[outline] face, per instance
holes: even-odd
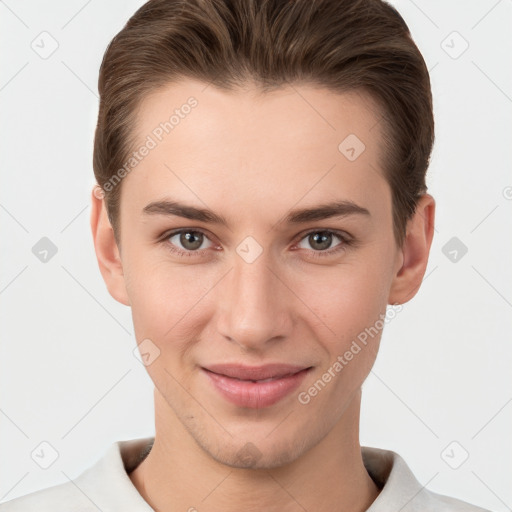
[[[160,397],[161,414],[173,415],[199,446],[216,460],[238,467],[272,467],[295,460],[339,426],[374,363],[393,280],[404,260],[393,236],[391,191],[382,174],[382,145],[378,111],[368,97],[355,93],[339,94],[300,85],[261,95],[251,88],[238,93],[224,91],[189,80],[157,91],[142,102],[135,131],[140,147],[151,138],[155,144],[122,181],[120,224],[122,275],[126,295],[115,297],[131,306],[137,344],[146,341],[149,374]],[[181,109],[172,130],[161,129],[175,109]],[[193,108],[181,108],[191,96],[198,102]]]

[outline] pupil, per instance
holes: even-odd
[[[201,245],[202,241],[200,238],[203,234],[196,232],[185,232],[187,233],[182,233],[180,239],[180,243],[186,248],[191,250],[199,248]],[[186,245],[190,243],[192,245]],[[194,240],[195,237],[195,242]]]
[[[331,234],[326,232],[321,232],[323,233],[316,233],[310,236],[310,237],[314,243],[320,243],[321,247],[317,247],[321,249],[325,249],[329,248],[331,241]],[[314,246],[314,244],[311,245]]]

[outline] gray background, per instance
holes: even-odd
[[[2,232],[0,291],[1,316],[0,399],[0,502],[73,478],[100,457],[115,440],[153,435],[152,385],[144,367],[132,354],[136,345],[129,309],[110,298],[97,268],[89,225],[89,195],[93,180],[91,158],[97,103],[96,83],[99,65],[107,44],[142,1],[65,0],[48,2],[0,0],[0,67],[1,151],[0,219]],[[451,495],[496,511],[512,509],[512,441],[509,433],[512,421],[511,345],[512,279],[512,182],[511,167],[512,115],[512,1],[401,1],[393,2],[405,18],[431,70],[438,136],[427,183],[437,202],[437,227],[423,289],[384,330],[380,356],[364,387],[361,434],[362,444],[392,449],[401,454],[422,484],[437,492]],[[45,236],[57,247],[57,254],[48,253],[45,262],[36,256]]]

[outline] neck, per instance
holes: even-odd
[[[242,510],[249,512],[297,511],[324,512],[341,509],[347,512],[362,512],[367,510],[380,492],[364,467],[359,440],[360,391],[347,407],[338,423],[322,440],[291,463],[271,469],[245,469],[230,467],[215,460],[198,445],[157,391],[155,389],[155,441],[150,453],[138,467],[129,475],[132,482],[144,499],[156,512],[170,512],[204,510],[231,512]]]

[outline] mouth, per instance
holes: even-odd
[[[237,406],[257,409],[271,406],[284,398],[297,388],[312,368],[299,365],[279,364],[269,364],[264,366],[252,367],[234,364],[225,365],[210,365],[201,369],[208,379],[210,384],[224,399]]]

